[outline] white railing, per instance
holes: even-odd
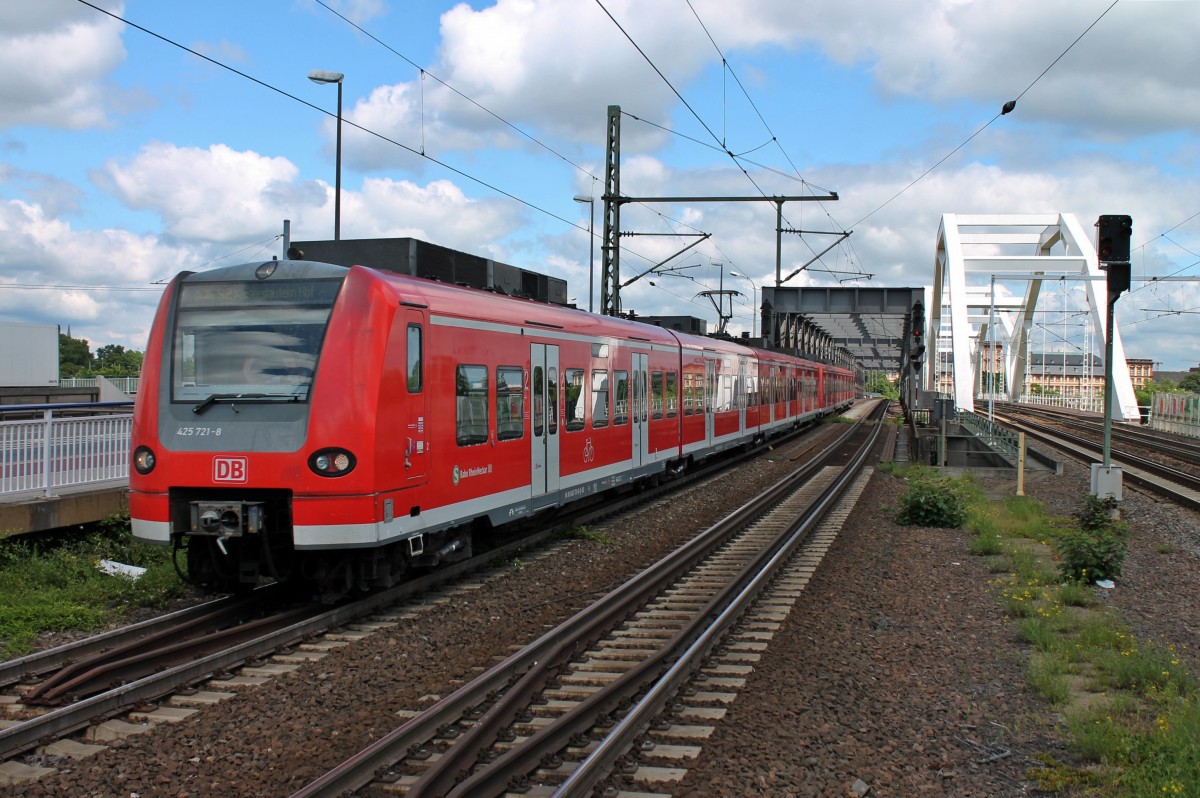
[[[1072,409],[1099,413],[1103,413],[1104,397],[1090,396],[1065,396],[1054,394],[1023,394],[1020,398],[1020,403],[1025,404],[1041,405]]]
[[[1149,426],[1155,429],[1192,437],[1200,437],[1200,395],[1187,393],[1170,393],[1158,392],[1153,395]]]
[[[61,378],[58,383],[58,387],[73,388],[95,388],[101,385],[102,379],[123,393],[130,395],[136,395],[139,385],[140,377],[72,377],[70,378]]]
[[[59,408],[45,408],[40,419],[0,421],[0,497],[22,493],[32,493],[49,496],[63,489],[126,481],[129,473],[129,449],[131,437],[132,413],[119,413],[81,417],[58,417]]]

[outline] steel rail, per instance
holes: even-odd
[[[527,646],[509,657],[293,794],[293,798],[331,798],[359,789],[408,753],[436,736],[448,717],[458,718],[483,704],[492,706],[456,743],[452,760],[443,755],[438,768],[444,775],[429,776],[421,783],[410,785],[407,795],[441,794],[459,780],[472,752],[492,743],[496,731],[515,716],[513,698],[529,694],[548,674],[538,665],[547,662],[558,668],[572,653],[581,650],[607,626],[630,612],[630,607],[655,586],[669,582],[668,576],[687,570],[680,561],[693,562],[722,543],[735,526],[748,523],[817,469],[815,464],[779,482],[761,496],[747,503],[708,531],[695,538]],[[858,423],[849,429],[829,451],[844,443],[858,430]],[[507,699],[499,692],[507,689],[512,698]]]
[[[1122,472],[1128,480],[1194,509],[1200,509],[1200,479],[1187,473],[1126,452],[1113,452],[1110,460],[1115,464],[1122,466]],[[1000,415],[1005,424],[1053,446],[1067,450],[1080,458],[1092,463],[1100,462],[1101,453],[1094,442],[1080,436],[1058,430],[1052,430],[1031,421],[1019,421],[1010,416]]]
[[[867,441],[834,482],[817,501],[811,511],[790,530],[787,542],[771,557],[703,633],[647,692],[553,793],[553,798],[587,798],[592,795],[597,784],[609,773],[619,757],[633,745],[636,739],[666,707],[700,665],[785,565],[811,533],[813,528],[837,502],[861,472],[870,451],[874,449],[883,425],[876,423]]]
[[[1154,449],[1192,464],[1200,465],[1200,441],[1184,439],[1165,433],[1128,424],[1113,427],[1112,438],[1135,446]],[[1036,408],[1008,403],[997,403],[996,407],[1007,413],[1018,413],[1066,424],[1074,424],[1086,429],[1095,431],[1102,428],[1102,424],[1094,418],[1077,413],[1057,411],[1040,407]]]
[[[73,662],[127,645],[132,641],[159,634],[161,630],[191,625],[214,612],[221,612],[249,599],[245,597],[225,596],[188,608],[88,637],[65,645],[47,649],[15,659],[0,663],[0,687],[5,687],[61,669]]]
[[[84,727],[98,717],[112,715],[163,696],[334,627],[342,625],[476,571],[500,557],[506,557],[541,544],[571,525],[584,524],[608,517],[702,479],[755,453],[756,449],[716,460],[683,478],[606,503],[602,508],[585,508],[565,515],[541,531],[496,546],[480,555],[312,617],[239,644],[228,649],[191,660],[0,730],[0,759],[6,759]],[[192,623],[202,616],[237,604],[248,597],[226,597],[170,614],[0,664],[0,685],[10,685],[66,667],[75,660],[127,645],[133,639],[155,635],[164,625]],[[275,591],[273,585],[255,591]]]

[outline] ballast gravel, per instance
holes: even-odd
[[[677,796],[1019,796],[1036,792],[1025,774],[1044,754],[1070,763],[1071,755],[1058,741],[1060,719],[1023,683],[1024,646],[1001,610],[985,563],[967,554],[965,531],[895,526],[891,518],[904,481],[877,471],[810,584],[755,669],[681,782],[657,788]],[[604,537],[563,542],[545,554],[513,559],[476,588],[428,597],[417,616],[355,642],[178,722],[118,741],[86,760],[43,757],[35,763],[57,768],[49,777],[1,790],[1,795],[118,797],[288,796],[505,654],[511,645],[535,639],[595,595],[610,588],[732,510],[795,465],[777,450],[715,482],[594,530]],[[1194,577],[1200,552],[1200,524],[1194,515],[1127,487],[1122,510],[1135,531],[1123,577],[1101,600],[1133,625],[1136,634],[1177,644],[1193,665],[1200,632],[1200,585]],[[1055,514],[1071,515],[1088,487],[1085,467],[1067,463],[1063,476],[1035,479],[1026,488]],[[1012,489],[1011,481],[984,482],[997,495]]]

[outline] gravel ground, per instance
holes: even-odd
[[[894,526],[889,509],[904,483],[878,472],[799,603],[676,793],[688,796],[850,796],[856,783],[871,796],[1014,796],[1033,792],[1023,775],[1038,752],[1070,761],[1055,738],[1054,715],[1022,684],[1022,645],[1001,615],[983,563],[966,554],[964,532]],[[59,772],[2,794],[35,796],[286,796],[397,725],[402,713],[428,705],[459,679],[491,664],[509,645],[533,639],[576,609],[589,595],[622,580],[740,504],[789,465],[776,452],[710,486],[620,520],[604,531],[614,543],[580,540],[564,543],[549,556],[517,561],[475,590],[457,592],[447,601],[429,601],[420,615],[178,723],[127,739],[84,761],[46,761]],[[1104,599],[1142,634],[1185,645],[1194,653],[1200,617],[1194,573],[1200,551],[1197,518],[1128,490],[1123,508],[1136,533],[1123,579]],[[1039,479],[1028,488],[1056,514],[1070,515],[1087,486],[1085,470],[1068,464],[1064,477]]]

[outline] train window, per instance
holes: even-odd
[[[523,438],[524,429],[524,398],[523,371],[522,367],[501,366],[497,368],[496,385],[497,439],[503,441]],[[535,415],[537,409],[535,404]]]
[[[545,390],[544,367],[540,365],[534,367],[532,377],[532,399],[533,433],[534,437],[542,437],[544,433],[545,419]]]
[[[422,359],[423,355],[422,338],[422,329],[420,325],[410,324],[407,330],[407,381],[409,393],[419,393],[423,387]]]
[[[585,414],[584,369],[565,369],[564,374],[564,395],[565,427],[567,431],[576,431],[584,429],[585,423]]]
[[[620,425],[627,424],[629,420],[629,376],[627,371],[617,370],[614,374],[616,393],[613,418],[615,424]]]
[[[671,418],[677,417],[678,405],[678,388],[677,373],[674,371],[667,371],[666,376],[664,402],[666,417]]]
[[[461,446],[481,444],[487,442],[489,435],[488,402],[488,372],[486,366],[478,365],[459,365],[457,369],[456,382],[456,441]]]
[[[592,372],[592,428],[599,428],[608,426],[609,420],[609,387],[607,370],[594,370]]]
[[[664,416],[664,391],[663,372],[659,371],[652,371],[651,376],[650,402],[652,418],[661,420]]]
[[[547,372],[548,408],[548,418],[549,434],[553,435],[557,434],[558,428],[558,369],[555,367],[549,367]]]
[[[724,374],[719,377],[718,393],[716,404],[716,412],[725,412],[734,408],[733,400],[734,396],[732,375],[728,374]]]
[[[332,306],[340,287],[341,280],[286,280],[275,286],[234,282],[187,283],[181,284],[172,347],[172,400],[186,402],[206,399],[217,394],[254,392],[288,401],[307,400]]]

